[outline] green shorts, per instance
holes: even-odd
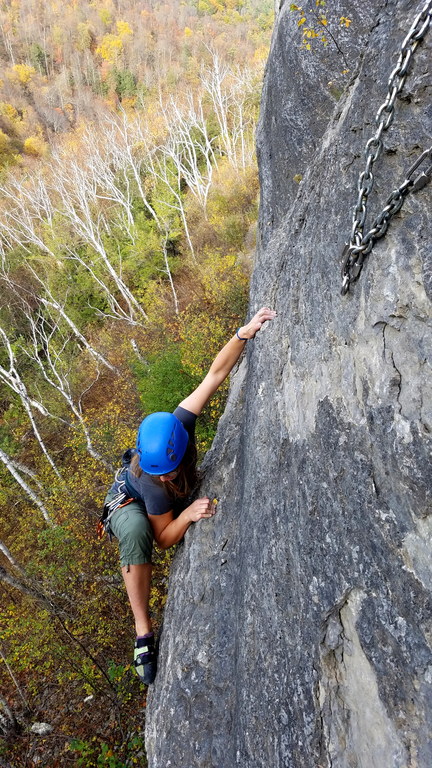
[[[119,540],[120,563],[121,567],[146,563],[151,563],[152,559],[153,538],[153,531],[143,506],[138,501],[134,501],[118,509],[113,515],[110,522],[111,528],[114,535]],[[114,495],[114,491],[110,490],[105,500],[105,503],[109,502]]]

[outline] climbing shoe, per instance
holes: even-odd
[[[155,641],[153,632],[141,637],[137,637],[134,648],[134,665],[137,673],[140,678],[145,684],[149,685],[153,683],[156,675],[157,665],[157,656],[155,646]]]

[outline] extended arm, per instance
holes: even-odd
[[[186,398],[179,405],[198,416],[208,401],[227,377],[238,360],[247,340],[252,339],[261,328],[263,323],[274,318],[276,314],[273,310],[265,307],[258,311],[249,323],[239,329],[238,334],[244,341],[240,340],[236,334],[232,337],[218,354],[212,364],[207,374],[199,386]]]
[[[179,405],[195,414],[199,415],[207,402],[227,377],[238,360],[243,349],[246,340],[252,339],[261,328],[263,323],[274,318],[277,313],[265,306],[258,311],[248,324],[240,328],[237,334],[232,337],[218,354],[212,364],[206,376],[199,386],[186,398]],[[211,518],[216,513],[216,506],[208,498],[204,497],[196,500],[175,519],[172,510],[162,515],[149,515],[149,519],[152,526],[156,541],[161,548],[166,549],[181,541],[186,531],[192,523],[204,518]],[[239,335],[243,340],[238,339]]]

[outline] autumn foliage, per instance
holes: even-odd
[[[105,494],[124,450],[134,444],[137,425],[148,411],[173,408],[201,379],[219,348],[244,320],[256,225],[258,187],[254,153],[254,136],[262,74],[272,20],[272,5],[252,0],[193,0],[183,3],[79,1],[61,3],[16,0],[0,7],[0,561],[0,762],[8,760],[16,767],[38,765],[145,766],[144,724],[145,690],[130,667],[133,625],[119,571],[116,543],[97,542],[95,528]],[[151,604],[156,627],[161,623],[171,553],[156,552]],[[226,388],[217,393],[200,420],[198,447],[201,458],[209,446],[224,406]],[[48,722],[53,729],[41,737],[30,730],[34,722]]]

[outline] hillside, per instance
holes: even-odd
[[[272,8],[261,3],[199,3],[13,2],[0,8],[0,192],[0,500],[0,621],[2,629],[0,648],[0,764],[10,766],[111,765],[145,765],[143,734],[146,691],[130,668],[133,637],[131,618],[118,568],[116,544],[97,541],[95,528],[103,499],[124,450],[135,443],[136,428],[143,415],[155,409],[171,409],[200,381],[218,348],[246,314],[249,277],[253,260],[258,204],[258,184],[254,140],[264,64],[272,25]],[[151,603],[156,627],[161,621],[171,553],[158,552]],[[226,387],[210,404],[199,428],[198,447],[201,458],[210,445],[225,402]],[[31,729],[37,721],[50,726],[42,736]]]
[[[218,2],[199,0],[195,2],[113,2],[107,1],[47,3],[17,0],[0,8],[0,158],[3,165],[25,162],[28,158],[46,155],[55,138],[75,129],[82,122],[97,121],[108,111],[121,106],[125,109],[145,109],[160,92],[172,93],[198,85],[203,63],[212,51],[217,51],[223,62],[241,68],[265,60],[272,20],[272,3],[253,0]]]

